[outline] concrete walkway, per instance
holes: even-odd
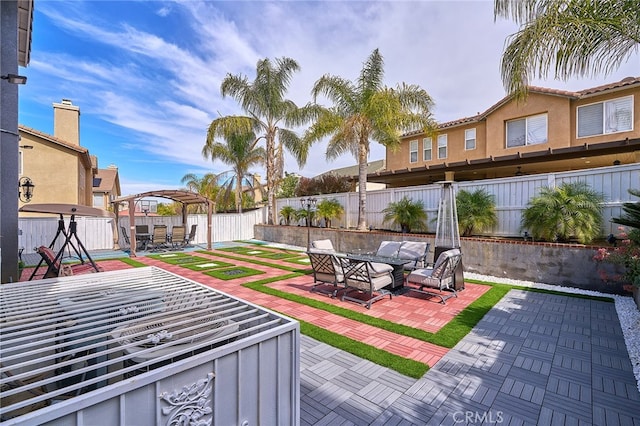
[[[512,290],[496,305],[458,345],[450,351],[421,379],[415,380],[303,336],[301,355],[301,423],[305,425],[438,425],[471,424],[546,425],[640,425],[640,398],[614,304],[571,297]]]

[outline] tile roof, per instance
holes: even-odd
[[[33,135],[54,143],[61,146],[75,151],[81,153],[88,153],[88,149],[78,145],[68,142],[64,140],[51,135],[29,127],[22,125],[18,125],[19,130]]]
[[[533,86],[529,86],[529,92],[578,99],[591,96],[605,91],[625,88],[633,85],[640,84],[640,77],[627,77],[619,81],[575,92],[557,89]],[[439,129],[444,129],[484,120],[486,117],[497,109],[511,100],[512,95],[507,95],[483,112],[474,116],[462,118],[437,124]],[[423,134],[422,130],[414,130],[401,135],[404,137]]]
[[[114,168],[110,168],[106,169],[99,169],[94,177],[94,183],[93,192],[110,192],[116,190],[116,178],[118,174],[118,170]],[[96,181],[99,185],[94,185]]]
[[[357,164],[352,166],[331,170],[321,174],[320,176],[326,174],[333,173],[338,176],[349,177],[357,177],[359,173],[359,167]],[[385,170],[386,159],[368,162],[367,167],[367,174],[376,173]]]

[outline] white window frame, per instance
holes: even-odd
[[[23,174],[23,151],[21,150],[20,149],[18,153],[19,155],[18,168],[18,172],[19,176],[22,176]]]
[[[577,139],[610,134],[633,131],[634,129],[634,94],[626,96],[588,104],[577,106],[576,111],[576,135]],[[607,118],[607,105],[617,101],[623,100],[624,99],[630,99],[630,107],[629,128],[620,130],[608,130],[607,128],[610,123]],[[598,104],[602,104],[602,125],[601,132],[587,135],[580,135],[580,111],[586,107],[590,107]]]
[[[431,161],[433,158],[432,154],[432,150],[433,142],[431,137],[429,137],[423,139],[423,161]]]
[[[412,163],[417,163],[418,159],[418,140],[411,140],[409,143],[409,162]]]
[[[476,128],[471,128],[473,129],[466,129],[465,132],[465,150],[475,150],[476,148]],[[472,145],[471,146],[470,141],[472,141]],[[472,133],[472,136],[469,135]]]
[[[438,159],[446,159],[448,154],[448,138],[447,134],[442,134],[444,135],[438,135],[437,141],[438,147],[437,156],[438,154]],[[441,149],[444,149],[444,155],[441,155]]]
[[[104,193],[93,193],[93,207],[104,208]],[[96,200],[99,199],[99,204],[96,204]]]
[[[548,143],[548,113],[543,113],[506,121],[505,124],[505,148],[516,148],[533,145],[538,145]],[[517,122],[519,121],[524,121],[525,126],[524,135],[525,139],[524,144],[520,145],[509,145],[509,124]],[[530,139],[531,132],[529,131],[530,121],[534,119],[540,118],[541,117],[545,117],[545,137],[543,141],[537,142],[539,141],[532,142]]]

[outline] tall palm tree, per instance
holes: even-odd
[[[573,75],[583,76],[609,73],[619,67],[637,49],[640,42],[640,8],[637,0],[494,0],[494,17],[510,18],[523,25],[520,30],[508,39],[509,43],[503,55],[501,65],[503,82],[507,91],[520,99],[525,98],[530,80],[535,77],[546,78],[549,70],[553,69],[557,78],[565,80]]]
[[[220,190],[218,183],[218,176],[212,173],[207,173],[201,177],[193,173],[189,173],[182,176],[181,183],[186,185],[189,191],[195,192],[212,200],[216,200],[217,197]],[[206,213],[205,206],[202,204],[196,204],[188,207],[194,210],[193,213]]]
[[[315,84],[311,92],[316,101],[318,96],[323,95],[333,102],[333,107],[327,108],[318,107],[315,111],[315,121],[305,135],[305,140],[311,143],[331,135],[326,152],[327,159],[333,159],[347,152],[352,153],[358,161],[359,171],[359,195],[358,230],[366,230],[366,199],[367,165],[370,149],[370,139],[380,143],[391,149],[397,149],[400,145],[400,137],[403,131],[418,130],[432,131],[435,127],[431,112],[434,103],[426,91],[415,85],[400,84],[394,89],[383,86],[383,58],[376,48],[364,64],[357,81],[352,82],[336,76],[324,75]]]
[[[228,74],[221,83],[221,92],[224,97],[229,96],[237,100],[247,115],[222,117],[212,121],[209,127],[207,140],[213,139],[217,133],[234,129],[243,134],[252,129],[258,136],[258,140],[264,139],[266,154],[266,169],[268,212],[268,224],[277,223],[277,213],[275,209],[275,197],[278,185],[283,176],[284,166],[284,148],[288,150],[302,167],[306,161],[308,148],[302,143],[296,133],[286,127],[303,125],[307,120],[303,108],[298,108],[296,104],[285,97],[293,73],[299,70],[299,66],[295,60],[284,57],[276,59],[274,64],[267,58],[257,62],[255,78],[251,83],[246,76]]]
[[[239,213],[242,213],[242,187],[246,177],[249,175],[249,170],[252,166],[264,164],[266,154],[264,148],[256,146],[257,141],[255,133],[251,132],[236,132],[227,129],[227,131],[223,131],[224,142],[218,142],[208,137],[214,135],[208,135],[206,143],[202,150],[203,157],[213,160],[219,160],[225,164],[232,166],[233,173],[231,178],[223,185],[227,187],[227,193],[235,187],[235,204]]]

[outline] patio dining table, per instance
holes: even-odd
[[[393,267],[393,283],[391,286],[392,289],[401,289],[404,285],[404,265],[407,261],[406,259],[402,259],[395,257],[390,257],[380,256],[373,254],[356,251],[347,254],[347,258],[356,261],[366,261],[387,264]]]

